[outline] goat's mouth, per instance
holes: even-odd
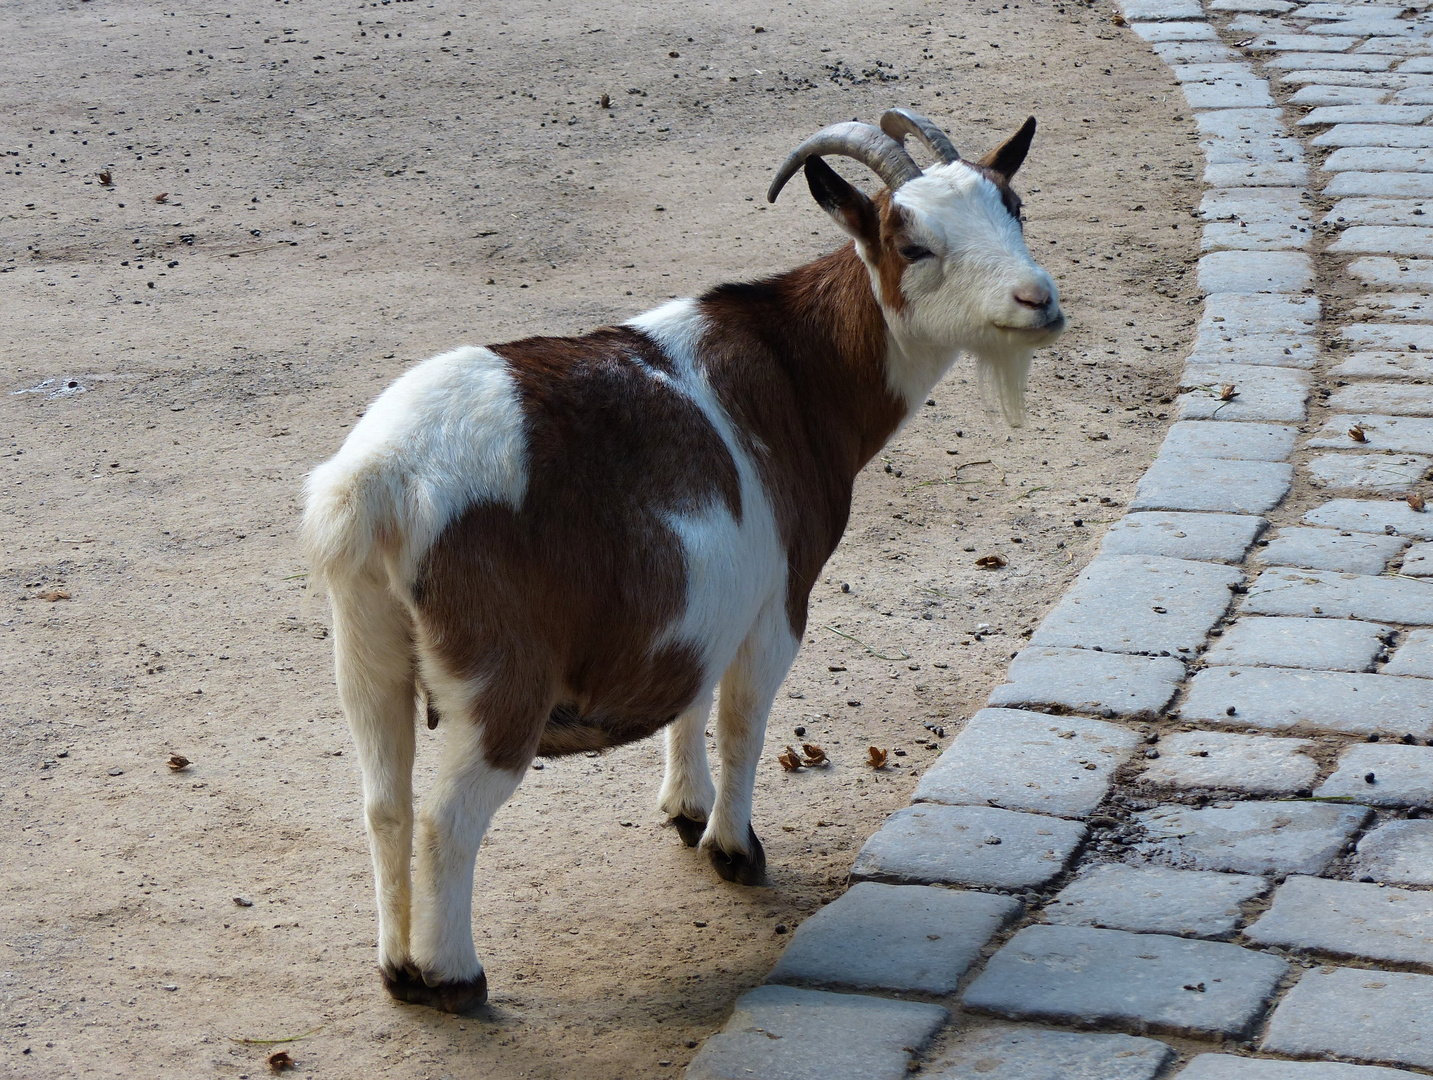
[[[997,329],[1011,333],[1041,337],[1048,337],[1058,335],[1065,329],[1066,321],[1063,311],[1058,308],[1044,316],[1044,321],[1039,323],[1022,325],[995,323]]]

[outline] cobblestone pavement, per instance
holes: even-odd
[[[767,984],[741,997],[725,1030],[708,1039],[686,1073],[693,1080],[881,1080],[917,1071],[946,1080],[1385,1080],[1433,1071],[1433,904],[1433,690],[1433,515],[1417,492],[1433,461],[1433,19],[1430,1],[1349,4],[1246,0],[1123,0],[1123,23],[1171,65],[1196,118],[1206,164],[1200,283],[1206,306],[1182,382],[1178,421],[1101,552],[1042,623],[990,699],[856,859],[848,893],[800,926]]]

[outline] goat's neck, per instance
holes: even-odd
[[[789,371],[801,400],[814,403],[823,415],[808,417],[808,430],[841,458],[850,461],[854,473],[874,456],[926,397],[954,358],[946,351],[894,331],[878,299],[867,267],[852,244],[777,278],[792,316],[789,325]]]

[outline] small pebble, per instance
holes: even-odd
[[[1227,716],[1233,716],[1237,714],[1237,710],[1236,707],[1231,705],[1232,706],[1227,707],[1225,711]]]
[[[806,728],[803,726],[798,726],[793,729],[796,737],[803,737],[806,733]]]
[[[695,1049],[698,1045],[698,1041],[694,1039],[689,1039],[685,1041],[685,1046],[689,1049]]]
[[[1144,752],[1145,758],[1152,760],[1157,759],[1161,756],[1159,749],[1151,748]]]
[[[1369,784],[1374,784],[1376,781],[1376,776],[1374,772],[1369,772],[1364,775],[1364,781]]]
[[[705,921],[699,920],[693,920],[693,926],[699,928],[704,928],[709,924]]]
[[[789,929],[785,923],[777,923],[774,929],[774,932],[779,935],[787,934]]]
[[[108,775],[112,777],[123,775],[124,770],[116,767],[108,770]]]
[[[233,899],[234,905],[242,907],[253,907],[253,902],[251,899],[244,896],[235,896]]]

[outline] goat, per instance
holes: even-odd
[[[1020,422],[1031,355],[1065,327],[1053,280],[1028,254],[1010,181],[1029,151],[1035,119],[980,161],[966,162],[935,123],[907,110],[891,110],[875,125],[836,123],[801,143],[780,168],[766,195],[770,203],[800,167],[816,200],[853,242],[803,267],[754,283],[728,284],[577,338],[536,337],[501,345],[460,348],[416,365],[381,394],[332,458],[309,475],[301,538],[316,580],[331,596],[338,692],[358,749],[377,896],[380,975],[394,998],[461,1013],[486,1001],[486,976],[472,944],[471,909],[476,853],[492,815],[512,795],[533,758],[612,748],[666,729],[667,763],[659,804],[688,847],[701,845],[722,879],[748,885],[764,881],[765,853],[751,824],[752,792],[769,710],[802,641],[810,590],[848,523],[854,480],[962,352],[972,352],[1012,423]],[[412,786],[416,715],[425,696],[430,726],[445,724],[439,776],[418,813],[415,879]],[[821,155],[847,155],[876,172],[886,187],[871,199],[840,177]],[[719,683],[715,740],[722,764],[714,787],[703,736]],[[911,134],[942,160],[923,171],[904,149]]]

